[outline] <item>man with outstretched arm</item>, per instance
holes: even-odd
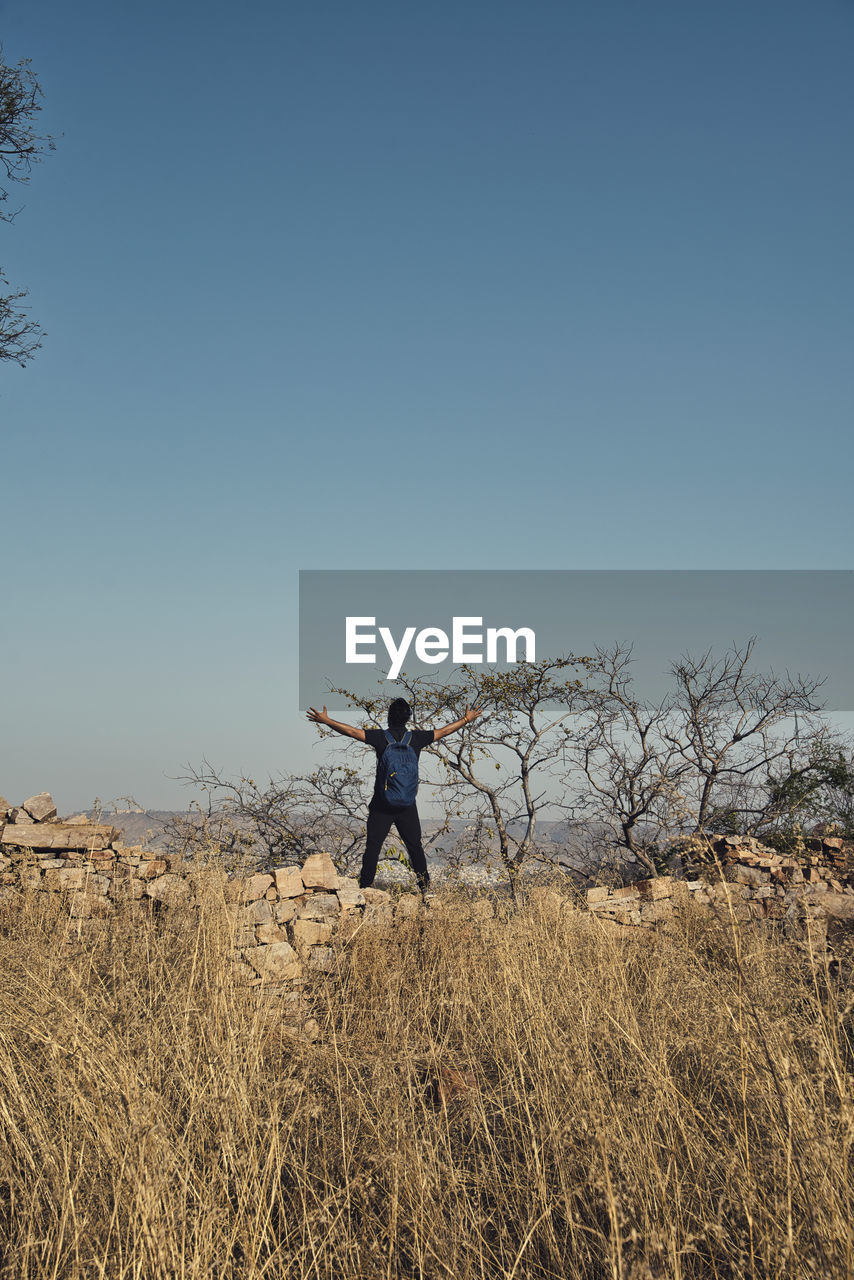
[[[309,720],[373,747],[377,755],[377,769],[373,796],[369,805],[365,848],[359,880],[360,888],[370,887],[373,883],[382,846],[392,826],[396,828],[404,844],[420,890],[424,895],[429,885],[429,876],[421,836],[421,825],[415,801],[402,808],[389,804],[385,793],[387,784],[384,780],[383,756],[391,740],[412,748],[417,757],[424,748],[471,723],[481,715],[482,707],[467,707],[462,718],[439,729],[407,731],[406,726],[412,714],[409,704],[401,697],[390,703],[388,714],[388,732],[378,729],[363,729],[331,719],[325,707],[320,711],[312,707],[307,714]]]

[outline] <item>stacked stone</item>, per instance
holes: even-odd
[[[119,844],[119,831],[110,825],[92,822],[83,814],[60,821],[49,793],[44,792],[12,807],[0,796],[0,863],[0,899],[13,900],[21,890],[42,890],[66,894],[71,916],[80,919],[111,914],[118,899],[140,900],[146,898],[170,906],[191,905],[194,891],[184,876],[181,859]]]
[[[781,855],[752,838],[726,836],[709,838],[719,862],[705,865],[703,879],[676,880],[672,876],[646,880],[619,889],[593,888],[587,892],[588,908],[598,917],[621,927],[652,928],[672,917],[675,898],[681,890],[702,906],[723,908],[740,919],[776,920],[791,923],[808,916],[821,921],[854,921],[854,885],[849,874],[839,872],[824,853],[812,855],[803,866],[801,860]]]
[[[379,908],[389,896],[377,890],[360,890],[355,880],[339,875],[328,854],[309,855],[302,867],[286,867],[230,882],[227,888],[236,926],[234,958],[238,974],[250,980],[281,982],[302,979],[308,971],[327,972],[334,968],[335,958],[332,944],[335,934],[350,932],[369,906]]]
[[[724,869],[724,878],[729,878],[725,869],[731,864],[758,865],[770,870],[787,871],[801,869],[810,884],[825,882],[838,892],[854,884],[854,843],[833,835],[806,837],[803,842],[804,852],[795,857],[782,855],[764,845],[755,837],[731,835],[712,835],[707,837],[691,837],[675,843],[673,847],[680,855],[687,870],[709,870],[719,863]]]
[[[659,877],[654,879],[642,880],[620,888],[595,887],[588,890],[586,896],[588,908],[599,918],[621,926],[652,928],[672,916],[674,891],[676,882],[672,877]]]
[[[806,836],[803,841],[806,852],[802,861],[811,866],[829,866],[840,876],[851,875],[854,879],[854,841],[846,840],[831,833]]]

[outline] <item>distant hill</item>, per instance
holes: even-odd
[[[89,810],[86,815],[94,821],[108,822],[120,831],[123,844],[155,849],[163,848],[165,843],[164,833],[168,823],[175,817],[190,817],[190,812],[153,810],[143,811],[105,811]]]

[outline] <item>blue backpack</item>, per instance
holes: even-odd
[[[379,761],[379,775],[385,799],[390,806],[397,808],[405,808],[414,804],[418,786],[418,755],[410,744],[412,735],[407,731],[402,740],[398,742],[388,730],[385,730],[387,745]]]

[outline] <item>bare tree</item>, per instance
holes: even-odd
[[[182,780],[202,791],[205,800],[195,802],[190,814],[173,820],[169,833],[172,846],[183,851],[208,847],[218,850],[225,861],[241,868],[296,864],[314,852],[329,852],[340,871],[346,871],[364,832],[365,803],[361,779],[357,771],[336,765],[325,765],[309,776],[286,775],[260,783],[250,777],[229,778],[205,760],[199,769],[188,765]]]
[[[794,799],[796,788],[777,786],[775,770],[784,778],[801,768],[816,743],[828,736],[816,696],[822,680],[752,671],[754,639],[715,658],[710,650],[697,659],[687,656],[670,666],[675,688],[657,704],[638,698],[630,675],[631,648],[598,650],[588,702],[589,720],[572,753],[585,782],[577,806],[605,828],[614,844],[631,852],[653,875],[668,861],[668,846],[676,835],[724,830],[750,834],[782,819],[786,806]]]
[[[666,835],[677,825],[685,801],[681,787],[692,768],[668,737],[674,713],[673,698],[667,697],[656,704],[637,698],[630,673],[632,648],[618,646],[597,650],[594,666],[595,678],[587,694],[587,723],[571,745],[572,760],[579,770],[584,785],[575,784],[575,809],[587,815],[593,829],[602,829],[606,842],[629,853],[653,875],[657,875],[665,855]]]
[[[31,68],[30,59],[22,59],[15,66],[6,65],[0,45],[0,161],[7,181],[24,184],[29,181],[31,169],[55,145],[51,136],[39,134],[36,129],[36,118],[41,108],[42,90]],[[23,367],[40,346],[43,332],[18,304],[27,296],[26,290],[0,294],[0,360],[13,360]],[[20,210],[8,212],[0,207],[0,220],[11,223]],[[8,188],[0,183],[0,205],[4,205],[10,196]],[[5,274],[0,269],[0,289],[8,283]]]
[[[767,786],[775,768],[790,767],[817,737],[827,732],[818,695],[824,679],[757,672],[751,668],[755,637],[714,659],[710,650],[697,659],[686,656],[670,667],[676,683],[668,742],[689,766],[692,779],[691,800],[694,830],[699,833],[713,830],[722,812],[734,815],[745,833],[754,833],[769,820],[774,806]]]

